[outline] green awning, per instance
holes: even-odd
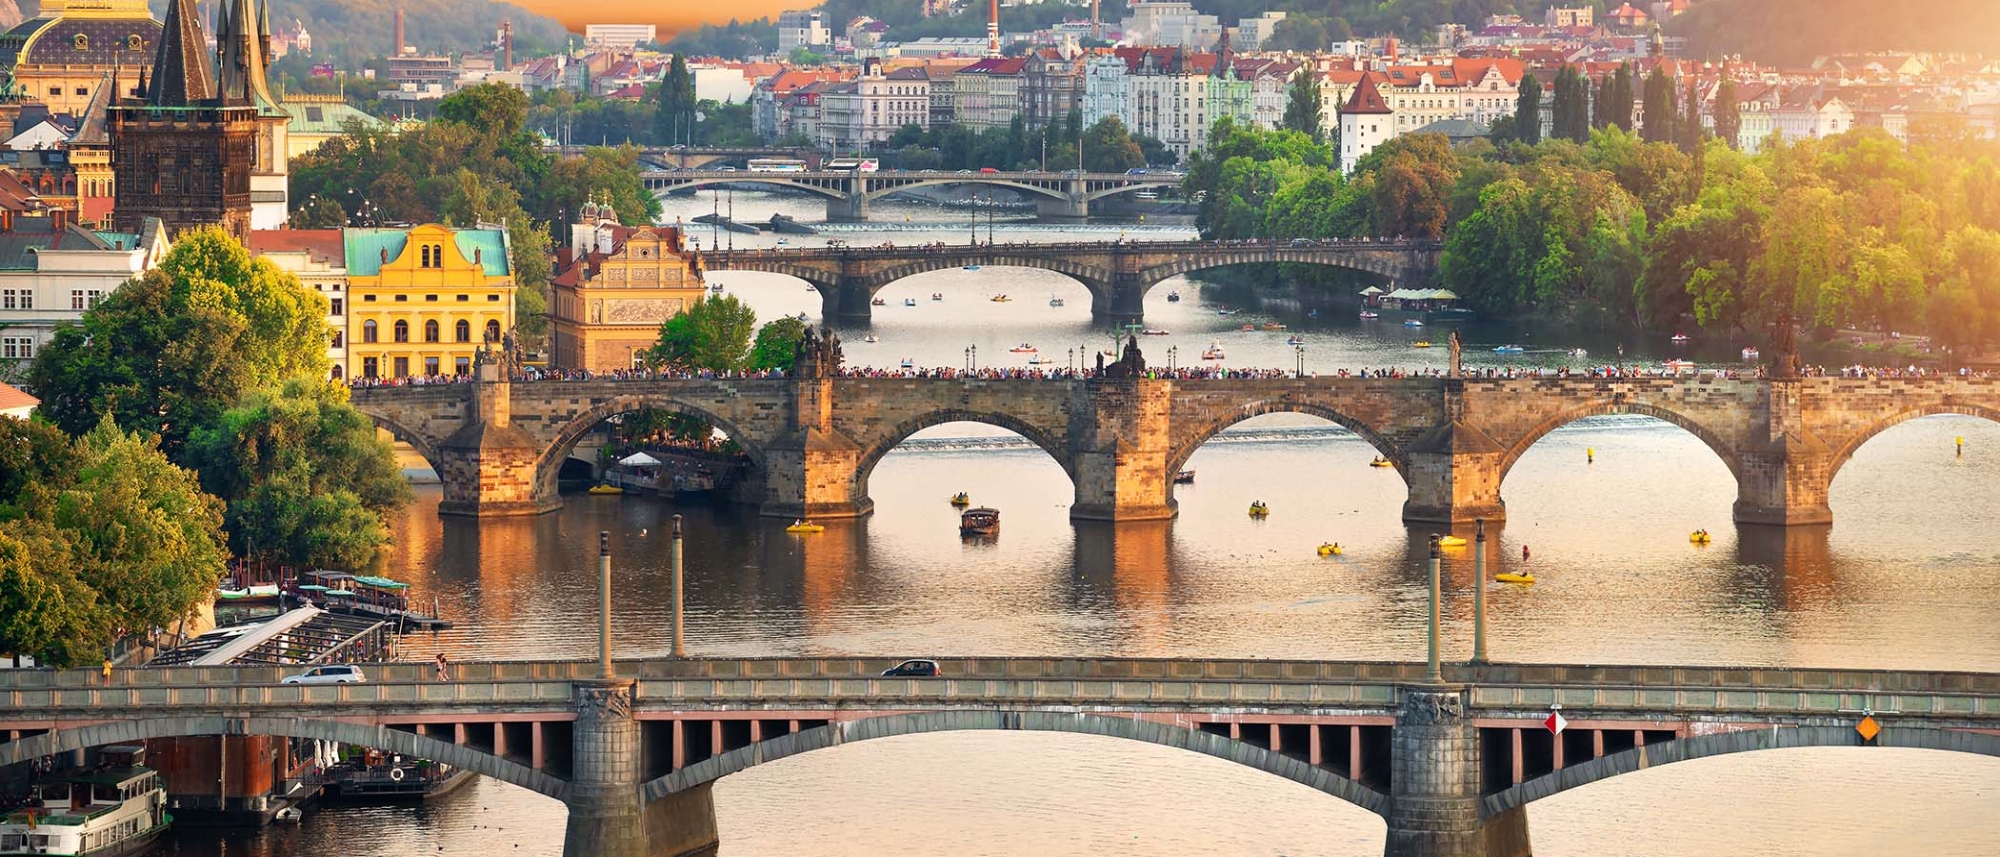
[[[401,589],[408,588],[410,584],[386,578],[367,576],[355,576],[354,581],[360,584],[378,588],[391,589]]]

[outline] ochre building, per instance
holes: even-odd
[[[487,225],[465,229],[429,224],[410,228],[345,229],[344,233],[348,287],[347,324],[347,374],[351,377],[377,378],[470,375],[477,351],[487,343],[498,345],[515,324],[515,285],[509,259],[510,243],[503,227]]]
[[[662,226],[622,227],[609,205],[585,204],[579,223],[573,225],[571,245],[558,250],[551,292],[551,360],[553,367],[601,371],[634,367],[658,340],[659,327],[667,319],[687,310],[706,293],[698,254],[684,252],[679,228]]]
[[[43,0],[35,17],[0,35],[0,86],[13,98],[41,102],[53,113],[81,115],[115,71],[122,73],[123,95],[137,95],[138,78],[152,67],[163,24],[153,17],[146,0]]]

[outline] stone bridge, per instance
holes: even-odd
[[[1441,245],[1436,242],[1406,241],[1370,242],[1328,240],[1308,243],[1255,241],[1237,242],[1103,242],[1002,245],[950,245],[939,247],[806,248],[717,251],[702,256],[708,270],[758,271],[792,276],[813,284],[822,297],[825,317],[864,322],[871,317],[871,298],[889,283],[918,274],[975,265],[1050,270],[1076,279],[1091,293],[1094,318],[1118,323],[1138,321],[1143,317],[1143,299],[1151,287],[1172,276],[1229,265],[1283,263],[1330,266],[1362,271],[1402,284],[1427,282],[1435,277]]]
[[[970,730],[1061,731],[1148,742],[1221,758],[1317,789],[1385,818],[1389,857],[1526,857],[1531,851],[1525,808],[1530,802],[1614,776],[1689,759],[1763,749],[1814,746],[1918,748],[2000,756],[2000,674],[1701,667],[1452,664],[1433,682],[1424,663],[1031,659],[941,659],[943,678],[883,678],[877,659],[620,661],[607,679],[596,662],[461,663],[450,682],[427,681],[428,664],[371,664],[369,684],[285,686],[276,667],[130,669],[102,679],[94,670],[0,672],[0,766],[100,745],[174,736],[270,734],[371,747],[445,762],[562,800],[568,807],[566,857],[638,857],[697,853],[718,845],[710,787],[724,776],[770,761],[883,736]],[[1556,705],[1570,724],[1558,735],[1541,724]]]
[[[817,165],[824,153],[809,147],[722,147],[677,145],[665,146],[636,147],[638,160],[649,169],[657,170],[663,167],[672,170],[700,169],[730,162],[742,163],[752,158],[782,158],[802,160],[809,165]],[[580,145],[545,146],[543,150],[567,157],[580,157],[592,147]]]
[[[1040,217],[1078,220],[1089,216],[1090,202],[1117,194],[1180,187],[1180,177],[1172,174],[1066,173],[1024,171],[969,172],[927,171],[866,172],[821,170],[801,172],[750,172],[723,170],[642,171],[640,178],[649,191],[665,193],[723,184],[755,184],[795,190],[826,198],[828,221],[854,222],[867,220],[870,201],[887,195],[920,188],[970,184],[1014,190],[1036,200]]]
[[[527,381],[356,388],[353,404],[429,459],[443,481],[442,513],[479,515],[533,514],[560,506],[555,479],[576,440],[613,415],[651,407],[698,417],[736,439],[750,460],[739,498],[773,517],[854,518],[872,510],[867,483],[875,464],[913,432],[949,421],[974,421],[1010,429],[1048,453],[1074,483],[1073,520],[1158,520],[1175,515],[1172,479],[1204,441],[1244,419],[1277,411],[1317,415],[1354,431],[1394,465],[1409,487],[1403,516],[1410,522],[1452,524],[1505,518],[1501,484],[1520,456],[1550,431],[1589,416],[1638,413],[1680,426],[1711,448],[1738,482],[1737,522],[1781,525],[1829,523],[1828,489],[1839,468],[1873,435],[1902,422],[1934,413],[1970,414],[2000,422],[2000,378],[1750,380],[1701,377],[1629,379],[1317,378],[1261,380],[1178,380],[1102,377],[1060,380],[849,378]]]

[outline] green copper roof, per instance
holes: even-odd
[[[383,261],[383,251],[387,250],[387,257],[392,260],[400,256],[408,241],[409,228],[348,228],[344,232],[348,276],[373,276],[379,274]],[[508,244],[504,230],[498,227],[455,228],[453,241],[466,259],[479,258],[487,276],[509,276]]]

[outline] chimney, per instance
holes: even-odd
[[[989,43],[987,57],[997,57],[1001,56],[999,41],[999,0],[990,0],[990,18],[987,30],[988,30]]]
[[[502,35],[503,39],[504,65],[501,70],[511,70],[514,64],[513,51],[514,45],[512,37],[511,19],[503,21]]]
[[[401,57],[404,52],[405,41],[404,12],[400,6],[395,12],[394,37],[394,50],[393,57]]]
[[[56,206],[49,209],[52,227],[52,232],[60,233],[66,229],[68,225],[68,210],[60,206]]]

